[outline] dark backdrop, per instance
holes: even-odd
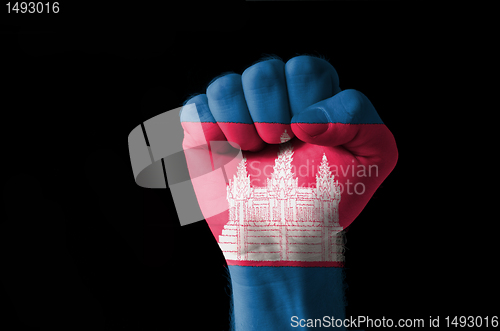
[[[353,88],[361,91],[370,99],[395,137],[399,151],[398,164],[348,231],[346,261],[348,315],[376,318],[427,318],[451,315],[492,315],[491,299],[498,290],[493,280],[499,273],[493,269],[496,251],[488,229],[471,226],[485,217],[471,194],[468,163],[474,155],[461,141],[453,121],[458,112],[448,107],[442,95],[453,72],[447,54],[440,51],[457,45],[446,31],[414,28],[432,18],[413,15],[410,8],[335,6],[331,3],[315,7],[295,4],[286,10],[275,5],[238,7],[224,15],[181,8],[182,18],[166,11],[164,19],[136,21],[131,7],[129,16],[111,11],[98,14],[87,8],[83,18],[74,7],[59,18],[34,20],[9,17],[2,25],[2,114],[3,214],[1,223],[2,301],[2,324],[20,328],[63,327],[71,329],[103,326],[107,328],[128,327],[139,329],[168,328],[180,322],[185,330],[227,329],[228,300],[223,257],[205,222],[179,227],[169,190],[140,189],[134,182],[127,146],[128,133],[143,121],[182,104],[189,95],[203,91],[213,77],[225,71],[241,72],[264,54],[275,54],[286,60],[300,53],[326,56],[339,73],[341,89]],[[389,8],[395,9],[400,15],[389,14]]]

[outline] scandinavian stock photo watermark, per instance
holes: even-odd
[[[335,164],[329,165],[329,170],[335,179],[348,177],[344,184],[340,182],[338,184],[341,194],[354,195],[363,195],[366,190],[365,184],[362,178],[379,177],[379,172],[378,165],[374,164],[373,165],[355,164],[355,160],[351,159],[351,164],[341,164],[339,165]],[[251,185],[257,186],[261,186],[259,177],[262,175],[269,179],[274,171],[274,165],[268,164],[262,167],[262,162],[258,160],[254,160],[247,163],[247,167],[252,170],[253,175],[250,181]],[[313,174],[317,174],[322,164],[307,159],[305,163],[298,166],[291,164],[290,167],[290,171],[297,176],[304,178]],[[317,184],[312,182],[307,184],[305,183],[300,184],[299,187],[313,187]]]

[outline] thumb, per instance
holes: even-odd
[[[367,97],[360,92],[352,89],[348,89],[341,92],[332,97],[316,103],[308,107],[293,117],[291,126],[294,133],[300,140],[312,144],[331,147],[342,146],[356,156],[375,156],[387,148],[393,148],[397,155],[397,150],[393,136],[383,123],[375,109]]]

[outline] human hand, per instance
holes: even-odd
[[[326,61],[316,57],[298,56],[285,63],[278,59],[262,61],[246,69],[242,75],[230,74],[218,78],[209,85],[206,92],[189,100],[182,111],[181,120],[185,133],[183,145],[191,173],[202,166],[195,148],[208,147],[210,141],[230,141],[241,148],[244,159],[237,168],[233,165],[227,185],[192,182],[203,214],[213,204],[226,203],[228,211],[206,219],[229,264],[250,265],[312,265],[334,265],[343,261],[341,237],[338,232],[347,227],[360,213],[378,187],[392,170],[397,160],[397,148],[393,137],[366,96],[355,90],[340,91],[337,71]],[[213,159],[223,159],[226,154],[211,150]]]

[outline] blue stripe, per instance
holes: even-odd
[[[290,107],[291,115],[293,116],[299,113],[307,107],[315,103],[330,97],[340,92],[339,79],[337,72],[327,60],[312,56],[305,55],[292,58],[285,64],[286,81]]]
[[[229,265],[229,269],[231,278],[233,295],[235,331],[264,330],[321,330],[325,327],[310,328],[300,327],[300,322],[303,326],[306,322],[300,319],[322,319],[326,316],[341,319],[345,318],[344,277],[343,268],[323,267],[254,267]]]
[[[292,123],[332,123],[355,124],[384,124],[375,109],[367,97],[360,92],[352,89],[348,89],[341,92],[332,97],[313,104],[292,118]]]
[[[235,74],[229,74],[217,79],[208,86],[206,92],[208,99],[208,104],[213,116],[217,122],[227,122],[253,124],[246,102],[242,85],[241,75]]]
[[[290,112],[286,84],[284,68],[285,64],[280,60],[267,60],[269,61],[260,62],[246,69],[242,75],[242,81],[245,97],[249,111],[254,122],[275,123],[290,124]]]

